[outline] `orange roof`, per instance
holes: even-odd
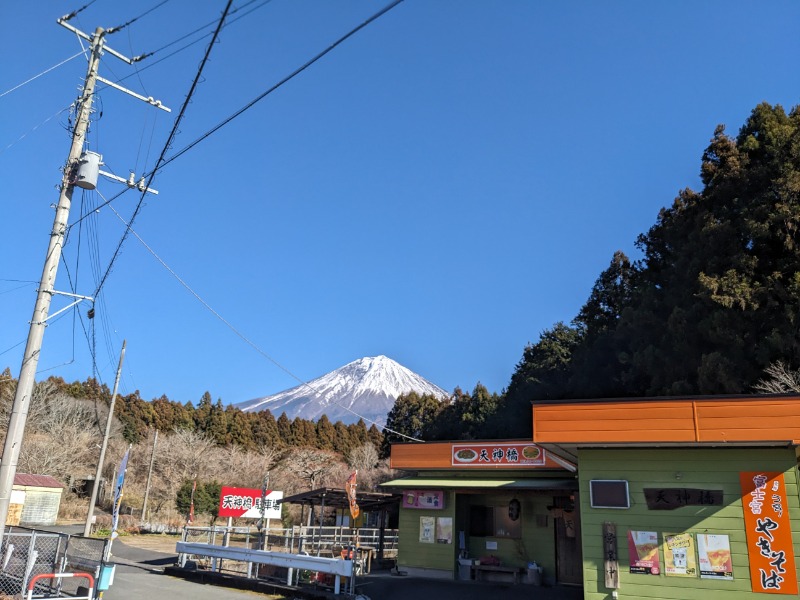
[[[556,462],[545,452],[539,449],[542,454],[541,459],[535,464],[526,464],[521,456],[518,463],[493,461],[483,462],[477,459],[478,453],[474,454],[476,459],[469,461],[461,461],[455,457],[455,451],[461,448],[473,448],[478,452],[482,449],[486,449],[490,456],[493,448],[502,448],[506,450],[516,448],[518,453],[522,453],[525,447],[535,447],[531,440],[500,440],[496,441],[466,441],[393,444],[391,448],[390,467],[394,469],[457,469],[465,471],[477,469],[565,469],[560,463]]]
[[[567,444],[571,445],[681,443],[689,444],[718,443],[796,443],[800,437],[800,396],[738,396],[724,397],[633,399],[534,403],[533,412],[534,442],[540,444]]]

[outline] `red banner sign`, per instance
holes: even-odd
[[[262,497],[262,490],[257,488],[240,488],[223,486],[221,489],[219,511],[218,516],[223,517],[240,517],[258,519],[262,517],[261,501]],[[281,519],[281,509],[279,501],[283,499],[283,491],[269,491],[265,494],[263,515],[264,519]]]
[[[762,593],[797,595],[798,588],[787,498],[783,473],[775,472],[741,472],[742,503],[744,512],[752,591]]]
[[[545,466],[545,450],[533,444],[524,442],[517,443],[486,443],[464,444],[453,444],[451,462],[453,467],[476,467],[499,466],[510,467]]]

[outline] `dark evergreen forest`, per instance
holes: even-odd
[[[729,394],[750,393],[771,364],[797,365],[800,351],[797,320],[800,313],[800,109],[794,108],[788,115],[780,105],[758,104],[734,138],[726,134],[724,126],[717,127],[700,163],[702,190],[683,189],[668,208],[661,209],[655,224],[635,241],[641,256],[633,260],[618,250],[606,270],[599,275],[583,307],[570,323],[559,322],[541,333],[538,341],[526,347],[506,390],[498,397],[478,387],[472,395],[456,392],[451,405],[436,407],[431,398],[405,397],[390,414],[389,428],[424,439],[527,437],[531,436],[531,400]],[[384,448],[399,437],[387,432]]]
[[[189,429],[205,435],[219,446],[237,445],[245,450],[258,450],[268,448],[280,450],[292,447],[308,447],[332,451],[344,456],[368,442],[379,448],[383,438],[381,431],[374,425],[367,427],[363,420],[347,425],[339,421],[331,423],[325,415],[316,422],[299,418],[290,420],[284,412],[276,419],[269,410],[257,412],[244,412],[229,405],[224,407],[221,398],[214,402],[209,392],[204,393],[196,407],[190,402],[183,404],[169,400],[166,396],[150,401],[143,400],[137,392],[117,397],[114,413],[123,426],[123,435],[126,441],[135,444],[147,437],[148,431],[154,429],[164,432]],[[62,378],[52,377],[47,380],[56,385],[59,391],[73,398],[101,402],[106,405],[110,404],[111,393],[107,386],[91,378],[83,382],[66,383]]]

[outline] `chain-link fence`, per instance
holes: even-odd
[[[0,551],[0,594],[18,598],[26,596],[28,584],[35,575],[68,572],[86,572],[97,578],[104,555],[107,540],[88,538],[59,533],[10,526],[5,529],[5,534]],[[37,580],[34,595],[45,594],[49,596],[76,596],[79,586],[86,586],[86,580],[79,578],[45,579]]]

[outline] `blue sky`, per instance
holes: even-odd
[[[718,122],[734,134],[758,102],[797,105],[800,5],[795,2],[579,2],[406,0],[161,171],[132,228],[150,249],[130,235],[96,303],[95,331],[87,334],[71,311],[48,325],[38,375],[82,381],[93,373],[90,347],[96,347],[98,376],[111,387],[122,341],[128,340],[120,392],[197,402],[205,390],[228,404],[292,388],[360,357],[385,354],[447,390],[482,383],[498,393],[507,385],[526,344],[559,320],[572,320],[618,248],[635,257],[634,241],[685,186],[699,189],[700,158]],[[4,190],[0,211],[0,364],[17,376],[58,195],[59,169],[68,153],[67,112],[86,70],[81,56],[10,92],[13,88],[82,50],[76,37],[55,21],[86,2],[2,2],[0,164]],[[257,0],[233,16],[256,9],[224,28],[168,157],[238,110],[385,5],[384,1]],[[122,176],[152,168],[189,88],[209,38],[165,59],[195,35],[131,67],[106,54],[99,73],[174,109],[169,115],[110,88],[100,92],[89,140],[111,171]],[[73,227],[55,287],[91,295],[125,228],[108,206]],[[108,38],[108,45],[127,56],[155,50],[220,17],[224,1],[171,0]],[[70,23],[87,32],[124,23],[159,4],[157,0],[122,2],[97,0]],[[75,193],[70,221],[123,189],[102,179],[97,192]],[[140,196],[129,191],[110,205],[124,219],[130,219]],[[235,328],[222,323],[194,294]],[[51,313],[65,304],[56,298]]]

